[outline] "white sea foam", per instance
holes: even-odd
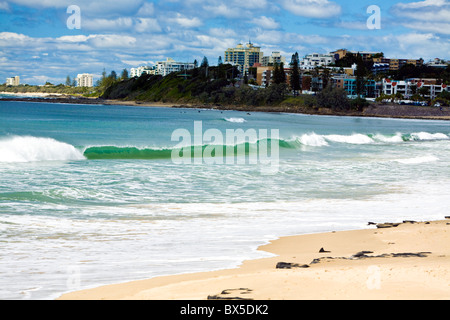
[[[434,134],[426,132],[420,132],[416,133],[412,133],[410,137],[414,140],[446,140],[450,139],[450,137],[443,133],[434,133]]]
[[[404,164],[417,164],[433,162],[439,161],[439,158],[435,156],[429,155],[427,156],[423,156],[411,158],[400,159],[394,160],[397,162]]]
[[[248,122],[243,118],[225,118],[224,120],[228,122],[237,123],[243,123]]]
[[[344,143],[355,144],[369,144],[374,143],[374,140],[369,137],[369,136],[362,134],[353,134],[351,135],[326,135],[323,137],[327,140],[334,142]]]
[[[342,135],[338,134],[328,135],[320,135],[315,133],[305,134],[299,137],[296,137],[296,141],[304,145],[311,146],[327,146],[329,141],[330,142],[352,144],[358,144],[362,145],[364,144],[387,143],[401,143],[407,141],[426,141],[449,140],[450,136],[443,133],[438,133],[418,132],[404,135],[401,133],[397,133],[394,135],[387,135],[379,134],[369,135],[357,133],[349,135]]]
[[[16,136],[0,140],[0,162],[12,163],[25,162],[51,161],[85,160],[83,154],[72,145],[49,138],[44,138],[28,136]]]

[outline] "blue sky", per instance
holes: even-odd
[[[47,81],[54,83],[64,83],[67,75],[74,77],[79,73],[93,73],[97,79],[105,68],[108,73],[114,69],[118,74],[124,69],[151,64],[169,57],[183,61],[200,60],[206,56],[211,64],[216,64],[218,57],[223,56],[226,49],[249,41],[261,47],[266,56],[273,51],[280,51],[290,60],[291,55],[296,52],[301,56],[314,52],[325,53],[342,48],[351,50],[382,51],[387,57],[396,58],[450,59],[450,0],[399,1],[395,0],[231,0],[226,1],[216,0],[132,0],[126,1],[98,0],[0,0],[0,83],[5,81],[7,77],[19,75],[22,83],[43,84]],[[81,29],[69,29],[66,22],[71,15],[66,9],[73,4],[80,8]],[[367,8],[372,5],[380,7],[381,29],[368,29],[367,22],[372,13],[367,13]]]

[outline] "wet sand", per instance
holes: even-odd
[[[398,224],[377,224],[362,230],[344,231],[284,237],[276,240],[258,249],[273,253],[274,257],[245,261],[239,268],[201,273],[176,275],[112,285],[65,294],[58,299],[65,300],[224,300],[242,299],[257,300],[383,300],[387,299],[414,300],[450,300],[450,219],[440,221],[422,222],[406,222]]]

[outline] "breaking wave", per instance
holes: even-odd
[[[17,136],[0,139],[0,163],[51,161],[93,160],[112,159],[140,159],[144,160],[161,159],[170,159],[174,153],[181,157],[187,152],[193,157],[200,155],[203,157],[207,156],[216,157],[221,155],[225,156],[231,154],[247,155],[258,151],[261,146],[267,147],[269,152],[274,143],[281,149],[300,149],[305,146],[314,147],[326,147],[332,144],[387,144],[420,141],[429,141],[450,140],[450,136],[443,133],[432,133],[422,132],[406,134],[397,133],[392,135],[372,134],[363,134],[357,133],[350,135],[321,135],[313,132],[299,136],[295,136],[290,139],[264,139],[230,145],[221,144],[215,145],[205,144],[197,146],[154,148],[127,146],[90,146],[79,149],[69,144],[52,139],[28,136]],[[416,159],[415,161],[429,161],[432,159]]]
[[[85,159],[82,153],[72,145],[49,138],[43,138],[28,136],[15,136],[8,138],[4,138],[0,140],[0,162],[6,163],[10,163],[46,161],[60,161],[83,160]]]
[[[350,135],[339,135],[335,134],[331,135],[319,135],[315,133],[304,134],[304,135],[292,138],[292,141],[296,141],[302,145],[311,146],[327,146],[331,143],[362,144],[375,144],[398,143],[414,141],[429,141],[450,140],[450,136],[443,133],[435,133],[419,132],[417,133],[405,134],[397,133],[393,135],[373,134],[363,134],[357,133]]]

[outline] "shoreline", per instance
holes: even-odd
[[[446,300],[450,299],[450,216],[444,220],[416,222],[407,220],[402,223],[382,223],[366,229],[281,237],[257,249],[271,253],[273,257],[245,261],[237,268],[206,272],[165,276],[110,285],[63,294],[56,300],[254,300],[386,300]]]
[[[259,107],[239,106],[206,105],[198,104],[142,101],[130,101],[114,99],[105,99],[81,97],[76,97],[68,95],[48,94],[46,95],[39,95],[32,97],[27,96],[14,98],[1,98],[0,101],[12,101],[31,102],[54,103],[98,105],[114,105],[123,106],[146,107],[182,108],[195,109],[206,109],[226,111],[256,112],[279,113],[287,113],[311,115],[345,116],[348,117],[368,117],[381,118],[404,119],[431,120],[439,120],[450,121],[450,107],[445,107],[441,110],[434,107],[427,107],[396,105],[382,105],[372,104],[361,112],[354,111],[342,112],[338,112],[327,109],[321,109],[285,106],[263,106]],[[14,94],[20,96],[27,94]]]

